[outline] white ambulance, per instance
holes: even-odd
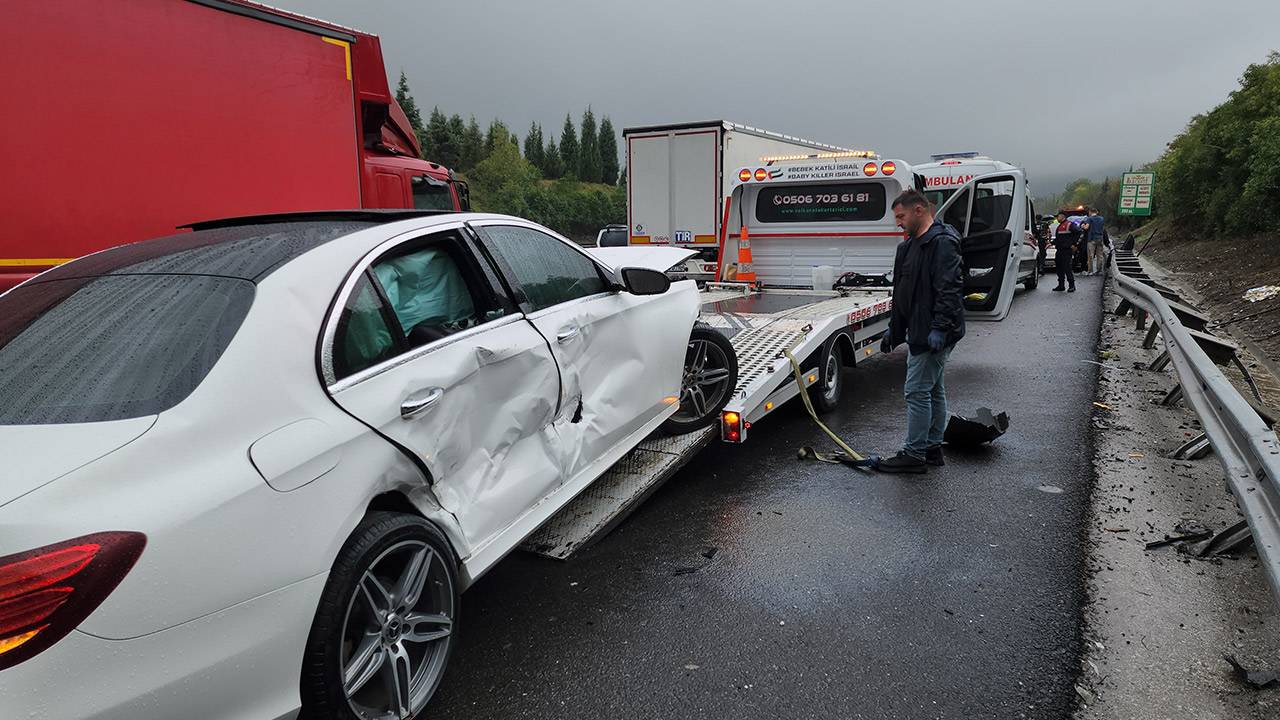
[[[913,166],[914,170],[922,179],[925,194],[935,206],[942,206],[963,186],[977,177],[997,173],[1017,171],[1026,183],[1025,173],[1015,165],[973,152],[957,152],[931,155],[931,162]],[[1036,231],[1036,216],[1028,187],[1025,195],[1024,226],[1016,248],[1018,257],[1017,280],[1029,290],[1036,288],[1041,270],[1038,260],[1040,249]]]

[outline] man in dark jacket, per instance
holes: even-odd
[[[962,294],[963,282],[959,235],[954,228],[935,219],[932,208],[926,197],[916,190],[908,189],[893,201],[894,217],[909,237],[897,247],[893,276],[893,303],[889,328],[881,340],[881,352],[889,353],[899,344],[906,343],[909,349],[904,393],[907,407],[907,436],[903,449],[895,456],[881,460],[879,469],[886,472],[923,473],[929,465],[944,465],[941,446],[948,416],[943,376],[946,363],[955,344],[965,335]]]
[[[1052,291],[1062,291],[1075,292],[1075,280],[1072,266],[1074,254],[1080,244],[1082,233],[1079,224],[1071,222],[1064,212],[1057,215],[1058,225],[1053,241],[1056,249],[1055,258],[1055,266],[1058,278],[1058,284]],[[1064,283],[1068,283],[1070,287],[1064,287]]]

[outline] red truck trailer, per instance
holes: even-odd
[[[445,167],[419,159],[422,152],[408,120],[391,93],[377,36],[242,0],[130,0],[126,2],[72,2],[68,0],[4,0],[0,16],[11,31],[0,47],[6,105],[0,124],[0,292],[50,267],[107,247],[172,233],[179,225],[218,217],[355,207],[467,209],[467,188]]]

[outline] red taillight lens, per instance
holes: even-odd
[[[739,174],[739,178],[741,182],[747,182],[751,180],[752,174],[750,170],[743,168]]]
[[[876,163],[872,162],[869,162],[864,165],[863,171],[866,176],[872,176],[876,174],[878,167]]]
[[[65,636],[96,608],[119,583],[137,560],[145,545],[145,535],[133,532],[105,532],[82,537],[10,556],[0,557],[0,670],[10,667],[43,651]]]
[[[880,170],[883,175],[893,175],[896,171],[896,164],[893,162],[886,162],[881,164]]]
[[[762,168],[757,168],[754,174],[755,181],[765,181],[768,177],[768,172]]]

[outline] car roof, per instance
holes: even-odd
[[[332,241],[376,226],[408,220],[417,220],[412,225],[426,229],[434,225],[460,220],[494,216],[465,213],[442,213],[438,211],[375,211],[359,210],[258,216],[208,221],[189,225],[193,231],[110,248],[57,267],[33,279],[32,283],[107,275],[176,274],[221,276],[259,282],[270,273],[303,254]]]

